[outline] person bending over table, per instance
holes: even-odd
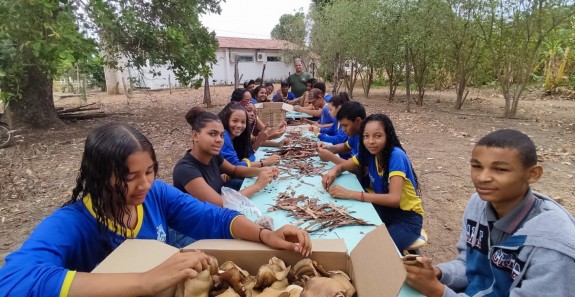
[[[308,109],[304,107],[296,106],[294,108],[295,111],[305,113],[314,117],[319,117],[317,123],[306,119],[302,119],[302,122],[306,123],[323,128],[330,127],[333,122],[333,119],[330,114],[328,105],[325,101],[323,95],[324,95],[320,89],[314,88],[309,92],[309,98],[311,105],[316,109]]]
[[[351,156],[356,155],[359,150],[359,145],[361,141],[360,131],[362,122],[366,117],[365,107],[360,103],[356,101],[348,101],[342,105],[337,112],[336,118],[341,128],[348,137],[346,142],[337,144],[329,145],[320,142],[317,149],[319,157],[323,161],[327,161],[336,164],[342,163],[347,159],[334,155],[337,154],[343,156],[350,154]],[[362,183],[363,177],[359,179],[363,186],[367,185],[364,180]],[[337,96],[334,96],[331,103],[337,102]]]
[[[333,97],[331,101],[327,103],[329,110],[330,115],[333,120],[332,126],[325,128],[320,128],[319,125],[310,125],[310,129],[317,136],[319,140],[330,143],[334,145],[344,143],[348,138],[344,131],[341,128],[341,126],[336,118],[338,112],[343,104],[351,100],[346,92],[343,92]],[[346,159],[350,158],[348,154]]]
[[[200,252],[178,252],[149,271],[138,273],[89,273],[127,238],[150,239],[165,242],[170,240],[166,228],[171,227],[195,238],[234,238],[263,243],[273,248],[289,250],[308,256],[312,250],[310,236],[303,230],[287,225],[275,231],[264,229],[235,211],[221,208],[184,193],[157,179],[158,162],[152,145],[146,137],[133,127],[123,124],[106,124],[91,131],[86,140],[77,182],[70,199],[64,205],[42,221],[20,248],[7,256],[4,264],[0,269],[0,294],[7,296],[135,296],[154,295],[188,278],[194,278],[201,271],[207,268],[210,261],[207,255]]]
[[[417,177],[409,160],[397,136],[391,120],[385,114],[372,114],[363,121],[360,131],[362,138],[358,154],[342,163],[336,165],[325,174],[322,178],[323,187],[334,197],[344,199],[353,199],[365,202],[371,202],[376,210],[382,221],[386,226],[398,250],[403,251],[408,247],[420,236],[421,232],[424,212],[421,203],[419,192]],[[359,172],[362,167],[368,169],[372,192],[367,193],[349,190],[337,185],[332,185],[336,177],[344,171]]]
[[[221,189],[228,178],[235,178],[258,177],[255,183],[239,191],[243,196],[250,197],[260,190],[264,188],[278,175],[277,167],[252,168],[232,165],[219,154],[224,142],[223,137],[224,129],[219,117],[198,107],[193,107],[186,115],[186,119],[192,128],[193,149],[187,150],[183,158],[178,161],[173,171],[174,186],[182,191],[190,194],[199,199],[223,207],[223,199],[221,195]]]

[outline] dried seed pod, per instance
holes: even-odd
[[[293,269],[293,273],[296,280],[300,279],[301,277],[305,275],[314,277],[319,276],[319,274],[316,270],[312,260],[308,258],[306,258],[299,261],[294,265]]]
[[[180,282],[177,287],[175,297],[208,297],[209,293],[213,286],[213,281],[209,269],[201,271],[195,278],[189,278],[184,281]]]
[[[223,281],[227,281],[236,293],[242,297],[246,296],[245,295],[245,289],[241,282],[244,278],[242,274],[238,268],[234,267],[233,267],[225,271],[220,273],[220,277]]]
[[[218,297],[241,297],[231,288],[229,288],[221,294],[217,295],[214,296]]]
[[[231,261],[226,261],[221,265],[219,269],[225,271],[226,271],[232,268],[236,268],[241,273],[243,277],[247,277],[249,274],[248,272],[242,269],[233,262]]]
[[[303,292],[303,287],[302,287],[298,285],[292,285],[294,284],[290,285],[284,290],[290,293],[289,297],[300,297],[302,290]]]

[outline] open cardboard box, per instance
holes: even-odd
[[[406,273],[396,248],[385,226],[381,225],[367,234],[348,255],[343,239],[313,239],[313,253],[310,258],[316,261],[328,270],[342,270],[349,274],[357,291],[356,297],[389,296],[397,296],[400,289],[405,279]],[[236,240],[199,240],[186,247],[200,250],[217,258],[220,265],[229,259],[255,276],[260,266],[267,263],[271,257],[275,256],[281,259],[288,265],[293,265],[303,258],[299,254],[289,251],[275,250],[258,243]],[[137,239],[125,241],[91,272],[125,273],[130,272],[144,272],[158,265],[175,253],[180,250],[155,240],[144,240]],[[163,296],[174,296],[175,287],[159,294]]]
[[[286,112],[293,111],[293,107],[292,105],[280,102],[265,102],[255,104],[256,111],[259,118],[264,124],[268,126],[277,127],[280,123],[286,119]]]

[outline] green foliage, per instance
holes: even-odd
[[[48,76],[52,77],[66,65],[84,58],[95,50],[95,42],[84,37],[75,22],[74,12],[77,8],[73,2],[52,0],[3,1],[0,4],[0,100],[6,104],[21,97],[23,86],[30,83],[27,79],[27,70],[31,67],[37,67]]]
[[[199,22],[199,15],[207,12],[220,13],[219,0],[209,0],[191,1],[183,0],[161,1],[133,0],[91,0],[88,5],[83,7],[87,14],[89,22],[83,22],[86,26],[91,27],[98,32],[101,39],[101,45],[106,62],[117,67],[127,66],[113,64],[123,57],[127,57],[133,67],[140,68],[147,64],[151,66],[160,65],[169,65],[182,85],[188,85],[199,86],[204,76],[209,75],[211,71],[209,63],[216,63],[215,52],[217,48],[217,43],[214,32],[210,32]]]
[[[305,20],[305,16],[303,12],[297,12],[294,14],[285,14],[280,17],[279,22],[272,30],[270,36],[271,34],[272,39],[285,40],[301,46],[303,46],[305,42],[306,33]]]
[[[127,0],[0,0],[0,99],[5,103],[21,97],[23,86],[33,82],[27,81],[27,69],[37,67],[46,75],[53,78],[78,64],[82,65],[90,71],[92,79],[98,84],[102,82],[101,72],[97,69],[102,61],[95,60],[98,50],[103,52],[106,64],[117,67],[127,66],[116,62],[127,61],[136,68],[146,65],[170,65],[182,85],[199,85],[202,81],[195,78],[211,73],[209,62],[215,62],[215,51],[218,45],[214,34],[201,25],[198,15],[209,12],[220,13],[219,0],[202,0],[198,1],[176,0],[169,1]]]

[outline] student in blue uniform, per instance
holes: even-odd
[[[397,248],[402,251],[412,244],[421,234],[423,218],[423,210],[419,193],[417,177],[409,160],[397,136],[391,120],[385,114],[372,114],[363,121],[360,131],[362,138],[358,154],[342,163],[334,166],[322,179],[323,186],[329,192],[332,197],[344,199],[352,199],[372,203],[381,219],[386,226]],[[337,185],[332,186],[334,179],[344,171],[359,172],[362,168],[366,168],[370,178],[372,191],[367,193],[349,190]]]
[[[528,136],[516,130],[504,129],[490,133],[479,140],[472,150],[470,164],[471,180],[477,192],[471,196],[463,215],[461,235],[457,247],[460,256],[449,262],[433,266],[427,257],[417,257],[417,265],[406,265],[407,283],[426,296],[573,296],[573,272],[575,268],[575,220],[571,214],[553,199],[533,191],[531,185],[541,178],[544,170],[537,163],[537,154],[535,144]]]
[[[76,186],[69,201],[40,223],[20,248],[6,257],[4,266],[0,270],[0,294],[4,296],[93,296],[137,296],[152,295],[173,286],[186,278],[195,277],[198,272],[206,268],[210,260],[206,255],[200,252],[183,252],[177,253],[151,270],[141,273],[89,273],[127,238],[149,239],[168,242],[167,228],[171,227],[193,238],[235,238],[264,243],[274,248],[292,250],[307,256],[311,250],[310,238],[306,232],[293,226],[285,226],[275,231],[263,229],[235,211],[221,208],[194,198],[155,178],[158,170],[158,165],[153,147],[146,137],[132,127],[124,124],[107,124],[93,130],[87,138]]]
[[[342,105],[339,109],[335,118],[338,122],[342,131],[348,136],[347,141],[338,144],[328,145],[321,143],[318,144],[318,154],[321,160],[331,162],[335,164],[343,163],[346,159],[339,157],[335,154],[343,155],[348,154],[352,156],[357,154],[359,150],[359,145],[361,141],[360,132],[361,125],[366,116],[366,111],[364,106],[360,103],[356,101],[348,101]],[[332,100],[335,100],[335,96]]]
[[[292,92],[289,91],[290,87],[289,83],[283,80],[280,84],[280,89],[273,97],[273,102],[283,102],[287,103],[297,98],[295,96]]]
[[[252,102],[254,104],[266,102],[270,102],[270,101],[267,97],[268,95],[267,90],[263,85],[259,85],[253,89],[252,94],[253,97]]]
[[[319,117],[316,123],[316,121],[304,119],[302,121],[311,125],[320,127],[321,128],[329,127],[333,123],[333,119],[330,114],[328,105],[324,99],[324,95],[320,89],[314,88],[309,92],[309,100],[314,109],[309,109],[305,107],[298,106],[294,106],[294,111],[305,113],[314,117]]]
[[[250,140],[251,128],[248,121],[248,116],[246,110],[240,104],[234,103],[228,103],[218,115],[225,129],[224,136],[224,144],[220,153],[229,163],[236,166],[259,167],[263,167],[276,164],[280,161],[279,155],[273,155],[267,158],[259,160],[255,160]]]
[[[346,142],[348,137],[344,131],[342,130],[341,126],[336,118],[339,110],[340,110],[344,103],[350,101],[349,95],[345,92],[342,92],[337,95],[332,98],[332,99],[328,104],[330,114],[333,119],[333,122],[331,126],[326,128],[320,128],[317,126],[310,126],[316,134],[319,140],[330,143],[334,145]],[[348,157],[344,159],[350,158],[349,154],[343,154]]]

